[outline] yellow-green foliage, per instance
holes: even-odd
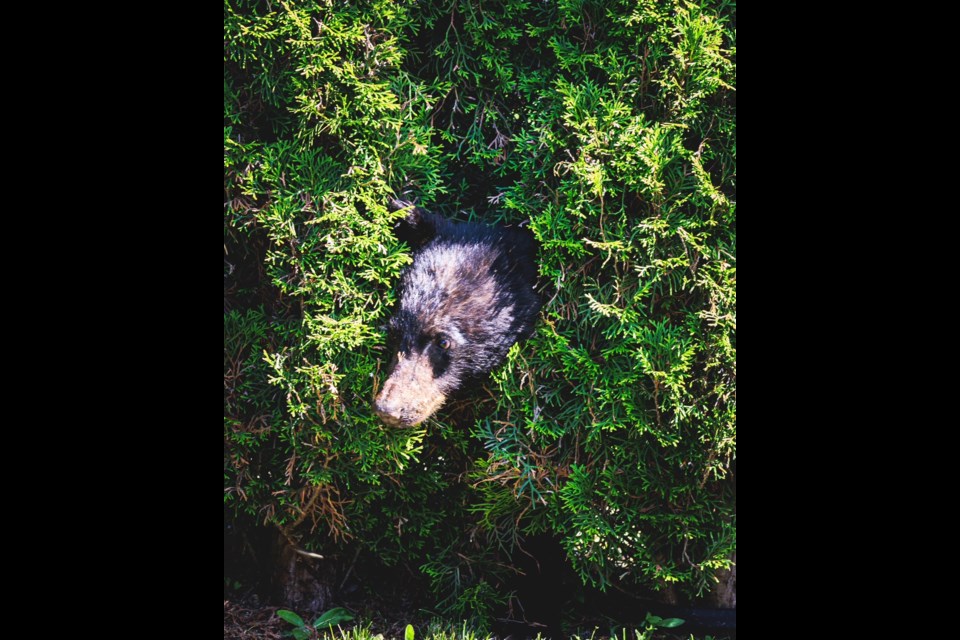
[[[225,502],[231,512],[279,525],[308,549],[351,550],[423,569],[448,611],[486,614],[499,597],[497,563],[519,534],[552,531],[562,540],[571,564],[586,582],[658,588],[675,585],[692,595],[703,594],[735,548],[736,222],[735,3],[703,0],[401,0],[253,2],[226,0],[224,17],[225,371]],[[369,404],[386,366],[381,325],[389,314],[399,273],[410,254],[390,233],[397,215],[385,209],[393,193],[453,216],[528,225],[541,243],[539,262],[545,302],[535,337],[514,349],[485,394],[442,412],[419,431],[390,430],[378,423]]]

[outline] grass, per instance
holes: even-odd
[[[231,601],[224,601],[224,640],[277,640],[290,637],[290,632],[294,627],[277,615],[278,607],[256,607],[244,606]],[[680,630],[659,629],[649,624],[642,628],[607,627],[604,631],[599,626],[587,631],[582,629],[567,636],[571,640],[727,640],[727,636],[698,635],[680,632]],[[382,621],[374,623],[362,623],[340,626],[327,630],[317,631],[310,637],[317,640],[411,640],[406,631],[407,624],[399,621],[391,623]],[[495,640],[495,636],[479,631],[467,622],[453,623],[449,620],[436,618],[413,628],[413,640]]]

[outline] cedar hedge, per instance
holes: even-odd
[[[433,608],[458,616],[490,617],[506,600],[510,553],[529,536],[548,535],[561,543],[567,565],[589,586],[662,591],[673,599],[707,595],[735,553],[736,337],[736,14],[733,2],[669,0],[251,2],[226,0],[224,15],[224,494],[226,518],[275,524],[290,541],[326,556],[412,567],[433,590]],[[455,218],[530,226],[540,244],[539,271],[544,305],[534,337],[516,347],[487,383],[414,430],[384,428],[370,406],[388,361],[382,327],[395,301],[395,284],[411,253],[391,232],[399,214],[385,206],[397,194]]]

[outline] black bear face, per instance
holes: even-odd
[[[374,408],[384,422],[392,426],[415,426],[427,419],[468,380],[484,376],[502,362],[511,346],[531,334],[541,303],[534,290],[536,278],[534,241],[526,232],[468,223],[454,223],[414,208],[398,230],[398,235],[415,247],[413,263],[402,275],[399,306],[389,323],[389,343],[395,355],[382,389],[375,399]]]

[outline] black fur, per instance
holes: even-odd
[[[417,425],[437,408],[442,401],[470,379],[484,376],[501,363],[512,344],[531,335],[542,302],[534,290],[536,283],[536,246],[532,235],[524,230],[469,223],[456,223],[404,202],[395,201],[390,204],[395,208],[409,208],[409,214],[397,227],[397,236],[408,242],[414,250],[413,263],[402,275],[399,306],[388,325],[391,340],[406,368],[400,377],[395,376],[397,362],[392,366],[385,385],[375,404],[378,412],[388,424]],[[423,367],[429,367],[430,376],[425,375]]]

